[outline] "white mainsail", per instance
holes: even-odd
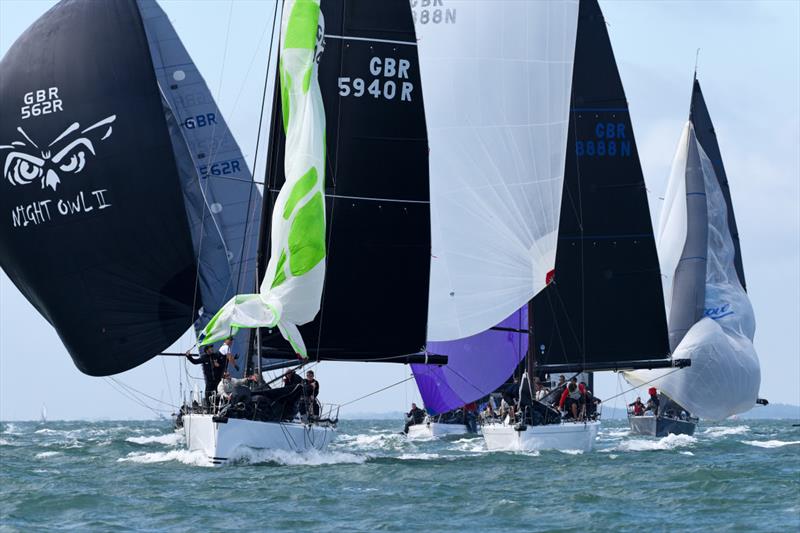
[[[554,267],[562,192],[578,8],[577,0],[547,1],[529,0],[446,0],[434,13],[423,3],[412,3],[416,23],[430,150],[432,250],[428,328],[428,340],[452,340],[474,335],[496,325],[526,303],[545,286]]]
[[[691,359],[691,366],[680,371],[664,370],[643,370],[625,373],[626,379],[636,386],[653,381],[668,396],[697,416],[714,419],[719,419],[749,410],[756,403],[760,382],[760,366],[753,344],[755,321],[753,309],[737,275],[734,263],[735,250],[728,224],[728,209],[712,164],[696,137],[693,125],[690,121],[685,127],[674,159],[657,238],[660,262],[665,276],[665,298],[668,309],[680,302],[673,302],[673,279],[683,253],[684,243],[692,230],[687,221],[687,199],[686,174],[691,163],[690,151],[696,149],[703,178],[708,229],[705,276],[703,316],[693,324],[672,353],[674,359]]]
[[[319,0],[286,0],[281,29],[280,74],[283,122],[286,133],[285,168],[286,180],[273,206],[271,229],[271,253],[267,269],[258,294],[244,294],[235,296],[215,315],[204,330],[203,345],[216,342],[234,333],[238,328],[277,327],[299,356],[307,357],[307,351],[297,326],[312,321],[319,311],[325,273],[325,203],[324,198],[325,164],[325,115],[318,79],[317,54],[321,52],[319,39],[324,33]]]

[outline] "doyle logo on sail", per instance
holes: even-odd
[[[113,130],[111,125],[116,119],[116,115],[111,115],[84,128],[78,122],[74,122],[48,143],[35,142],[21,126],[16,127],[20,137],[7,145],[0,145],[0,151],[8,151],[2,166],[3,176],[13,186],[29,184],[38,181],[43,189],[48,187],[56,191],[63,176],[78,174],[84,170],[88,160],[95,156],[95,145],[111,136]],[[31,116],[38,116],[64,110],[61,101],[58,97],[58,88],[52,87],[48,89],[26,93],[23,99],[26,105],[21,108],[23,120]]]
[[[709,308],[705,308],[704,312],[704,316],[708,317],[715,320],[734,314],[734,312],[731,308],[731,305],[726,303],[726,304],[720,306]]]

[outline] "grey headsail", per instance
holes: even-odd
[[[531,301],[530,315],[533,336],[530,345],[540,368],[563,371],[670,366],[669,349],[659,264],[644,181],[627,102],[602,13],[596,0],[585,0],[580,2],[572,88],[572,103],[555,269],[551,284]]]
[[[245,160],[208,87],[165,14],[154,0],[137,0],[141,13],[158,82],[169,109],[168,121],[176,153],[183,152],[178,158],[180,176],[196,255],[198,259],[198,282],[204,306],[196,326],[200,330],[223,304],[238,292],[249,291],[256,285],[256,261],[262,196],[254,184]],[[246,346],[246,330],[238,340]]]
[[[686,201],[686,237],[681,256],[674,273],[669,320],[669,340],[671,350],[675,350],[691,327],[703,317],[705,296],[708,231],[708,220],[707,203],[703,169],[696,142],[691,137],[686,139],[688,149],[685,173]]]
[[[90,375],[107,375],[133,368],[169,346],[192,325],[195,307],[203,302],[195,293],[196,262],[176,162],[138,4],[133,0],[104,1],[68,0],[55,5],[24,32],[0,61],[0,189],[0,264],[18,288],[55,328],[79,369]]]

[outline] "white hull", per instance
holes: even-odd
[[[513,426],[500,423],[484,425],[482,429],[487,448],[491,451],[508,451],[573,450],[587,452],[593,449],[600,424],[599,420],[591,422],[563,422],[558,424],[535,426],[529,426],[521,431],[516,430]]]
[[[183,417],[185,441],[189,451],[202,451],[208,458],[210,464],[223,464],[235,455],[237,448],[243,447],[248,448],[303,452],[314,450],[323,451],[335,436],[335,428],[331,426],[311,425],[298,422],[264,422],[229,418],[226,423],[213,422],[213,416],[209,414],[190,414]]]
[[[450,424],[434,422],[429,423],[417,424],[410,426],[408,431],[407,438],[412,440],[417,439],[423,439],[440,438],[449,436],[466,435],[470,434],[465,424]]]

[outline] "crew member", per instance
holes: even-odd
[[[306,372],[306,378],[303,383],[305,394],[305,398],[308,405],[310,414],[315,417],[319,417],[320,405],[318,401],[319,389],[319,382],[315,380],[315,375],[312,369]]]
[[[239,355],[235,355],[232,351],[233,337],[231,336],[226,338],[223,343],[220,347],[219,352],[225,359],[225,370],[227,370],[229,364],[233,366],[239,372],[239,367],[236,361]]]
[[[645,411],[652,411],[653,415],[657,417],[659,408],[660,402],[657,395],[657,390],[654,386],[648,389],[649,396],[650,396],[645,406]]]
[[[204,404],[206,407],[210,406],[211,398],[223,376],[225,357],[214,350],[212,345],[205,346],[202,354],[194,356],[188,350],[185,355],[190,362],[195,365],[201,364],[203,370],[205,385],[205,389]]]
[[[635,401],[627,406],[632,408],[632,412],[634,416],[643,416],[645,409],[645,407],[640,397],[637,397]]]
[[[407,434],[410,426],[416,424],[420,424],[424,421],[425,417],[425,411],[419,408],[416,403],[412,403],[410,411],[406,415],[406,421],[404,429],[404,433]]]
[[[574,419],[578,419],[578,412],[579,402],[581,395],[579,388],[574,382],[570,381],[561,396],[559,403],[559,409],[566,412]]]

